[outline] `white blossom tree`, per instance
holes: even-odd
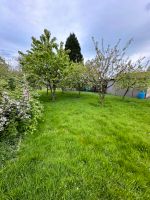
[[[88,69],[89,73],[89,81],[95,85],[98,91],[100,100],[100,103],[103,104],[104,102],[105,95],[107,91],[107,89],[123,78],[122,74],[138,71],[136,70],[138,69],[142,70],[141,59],[138,60],[135,65],[131,63],[133,62],[126,56],[126,51],[131,43],[132,39],[128,41],[126,45],[122,48],[120,46],[120,39],[112,48],[109,44],[105,49],[103,39],[102,42],[101,48],[99,48],[98,42],[96,42],[94,38],[92,38],[96,53],[96,57],[92,60],[87,62],[86,65]],[[111,79],[111,84],[109,84],[109,83]]]

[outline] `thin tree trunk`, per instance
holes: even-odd
[[[126,95],[128,92],[130,88],[128,87],[124,94],[122,98],[124,100]]]
[[[50,98],[52,101],[52,93],[53,93],[51,85],[50,86]]]
[[[48,83],[46,86],[47,90],[46,94],[47,93],[48,96],[48,89],[49,91],[48,85]]]
[[[105,94],[101,92],[99,94],[99,101],[102,106],[104,105]]]
[[[103,85],[101,82],[100,87],[99,97],[100,99],[100,103],[103,107],[104,104],[105,96],[107,89],[107,82],[103,82]]]
[[[56,86],[54,84],[52,91],[52,101],[55,101],[56,97]]]
[[[80,90],[80,88],[78,92],[79,98],[81,93]]]
[[[78,91],[78,97],[80,97],[81,92],[81,88],[79,83],[78,86],[78,88],[76,88]]]
[[[55,101],[55,92],[53,90],[52,95],[52,101]]]
[[[132,96],[133,98],[134,91],[134,87],[132,90]]]
[[[105,94],[106,94],[105,88],[101,87],[101,89],[99,93],[99,101],[102,106],[104,105]]]
[[[62,92],[63,94],[64,92],[65,91],[63,87],[61,88]]]

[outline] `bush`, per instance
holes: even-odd
[[[8,94],[3,92],[0,101],[0,168],[5,166],[5,165],[8,160],[12,160],[16,157],[17,153],[17,149],[18,150],[22,140],[23,135],[27,134],[28,133],[33,133],[37,127],[38,121],[41,117],[42,113],[42,107],[36,96],[30,95],[30,98],[27,98],[24,93],[21,97],[18,90],[18,98],[16,95],[12,95],[12,93]]]
[[[3,93],[2,96],[2,98],[0,106],[0,136],[3,137],[12,136],[16,136],[25,133],[34,131],[37,125],[38,120],[40,117],[42,112],[42,108],[38,100],[34,99],[33,97],[29,100],[26,98],[24,96],[19,99],[13,99],[8,96],[7,93]]]

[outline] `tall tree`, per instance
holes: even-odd
[[[71,33],[67,39],[66,42],[65,46],[65,50],[70,50],[69,55],[71,61],[76,62],[81,62],[83,59],[83,55],[82,57],[80,45],[77,38],[74,33]]]
[[[35,74],[39,80],[40,80],[47,86],[47,92],[50,87],[52,101],[53,100],[55,100],[55,93],[57,85],[59,82],[62,76],[62,72],[65,67],[66,66],[67,66],[69,61],[69,57],[67,51],[64,50],[62,41],[59,46],[58,44],[57,44],[55,37],[51,38],[51,33],[47,30],[45,29],[43,34],[40,37],[40,39],[35,39],[37,38],[32,37],[32,41],[31,48],[26,54],[19,52],[20,56],[20,63],[22,66],[23,71],[24,71],[28,74],[33,76]]]

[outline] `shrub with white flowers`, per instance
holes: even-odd
[[[4,137],[8,135],[14,135],[21,134],[28,131],[34,131],[35,128],[37,124],[37,122],[40,117],[42,110],[42,108],[39,102],[36,100],[32,98],[30,99],[26,98],[24,95],[19,99],[11,99],[5,91],[2,95],[0,106],[0,136]]]

